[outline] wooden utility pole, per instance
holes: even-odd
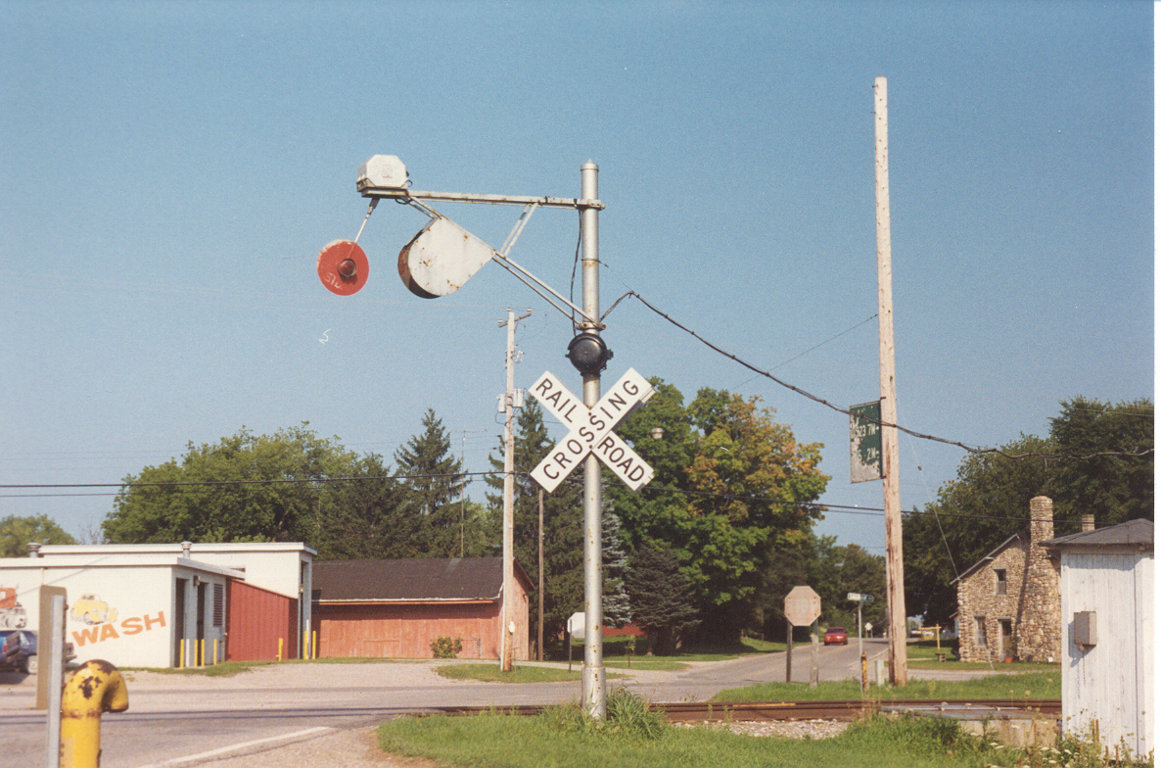
[[[885,511],[888,631],[888,659],[891,682],[895,685],[907,684],[906,639],[906,615],[904,597],[903,562],[898,462],[898,447],[894,347],[888,159],[887,85],[885,77],[877,77],[874,82],[876,238],[877,242],[881,419],[884,506]]]
[[[507,326],[505,412],[505,449],[504,464],[502,554],[503,558],[503,610],[501,632],[501,670],[512,671],[514,631],[513,599],[515,587],[514,570],[514,437],[513,429],[514,405],[515,326],[518,321],[530,316],[531,311],[517,317],[511,309],[507,311],[507,320],[499,323],[500,327]]]
[[[543,661],[544,645],[544,623],[543,619],[544,605],[544,490],[539,488],[538,495],[538,598],[537,657],[538,661]]]

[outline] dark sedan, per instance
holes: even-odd
[[[5,635],[0,646],[0,670],[12,670],[28,674],[36,670],[37,639],[35,633],[27,630],[12,630],[1,634]]]

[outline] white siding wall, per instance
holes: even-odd
[[[28,611],[28,629],[36,631],[39,619],[38,591],[41,584],[67,589],[66,640],[73,643],[78,662],[101,658],[117,666],[169,666],[169,650],[173,627],[171,570],[166,568],[41,568],[33,566],[16,569],[4,569],[0,574],[0,583],[17,586],[20,601]]]
[[[1143,756],[1153,749],[1153,562],[1150,554],[1066,551],[1062,554],[1061,581],[1062,618],[1066,631],[1062,633],[1062,657],[1065,661],[1062,684],[1063,727],[1068,732],[1087,739],[1096,722],[1101,743],[1110,749],[1124,745]],[[1073,641],[1073,615],[1080,610],[1096,612],[1097,643],[1084,649]]]

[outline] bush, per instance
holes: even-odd
[[[456,658],[462,649],[462,639],[443,636],[433,639],[430,645],[434,658],[441,659],[449,659]]]

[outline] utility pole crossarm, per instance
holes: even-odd
[[[406,200],[410,199],[502,205],[537,205],[543,207],[575,209],[579,210],[588,209],[603,210],[605,205],[598,199],[549,197],[550,196],[515,196],[496,194],[481,194],[452,192],[422,191],[389,187],[378,187],[359,184],[357,190],[365,198]]]

